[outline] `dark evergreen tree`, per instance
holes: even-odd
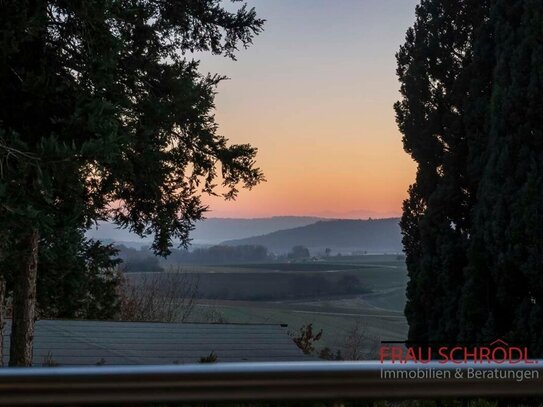
[[[116,259],[117,250],[109,245],[103,245],[99,242],[91,240],[85,238],[83,229],[70,229],[72,230],[57,231],[54,237],[46,240],[40,247],[39,260],[39,271],[37,283],[37,304],[39,317],[44,318],[111,319],[118,313],[119,309],[117,290],[121,277],[117,269],[120,260]]]
[[[422,2],[417,11],[417,20],[398,56],[403,98],[396,106],[398,122],[403,133],[405,147],[418,164],[417,178],[404,205],[402,225],[410,281],[406,311],[410,326],[409,338],[415,341],[438,340],[490,341],[498,337],[529,344],[534,356],[543,355],[543,283],[541,277],[543,249],[543,220],[541,209],[543,202],[543,129],[541,125],[543,90],[543,4],[534,0],[474,2],[455,2],[431,0]]]
[[[473,236],[469,251],[470,265],[466,272],[467,282],[464,294],[463,327],[466,336],[485,341],[497,337],[529,344],[534,356],[543,356],[543,213],[543,128],[541,120],[543,116],[543,5],[540,1],[526,0],[513,1],[497,0],[492,3],[490,19],[495,43],[495,62],[491,99],[488,105],[488,134],[477,201],[474,210]]]
[[[463,283],[463,270],[467,263],[466,251],[470,229],[470,202],[472,195],[470,180],[467,175],[469,142],[465,120],[465,112],[468,101],[466,97],[471,83],[470,67],[473,61],[474,39],[487,13],[487,1],[423,0],[416,10],[416,23],[407,33],[405,42],[397,56],[402,98],[395,106],[398,124],[403,136],[404,148],[418,164],[416,182],[409,188],[409,197],[404,203],[401,224],[408,271],[410,279],[407,292],[406,315],[410,326],[409,339],[413,341],[449,341],[457,336],[459,328],[458,309]]]
[[[247,47],[264,22],[243,5],[233,12],[227,11],[218,0],[100,0],[94,1],[20,0],[0,2],[0,226],[5,232],[0,269],[13,271],[13,321],[10,352],[10,365],[31,364],[38,256],[41,245],[56,244],[50,238],[58,226],[58,219],[66,219],[65,231],[88,227],[97,220],[109,219],[141,235],[154,234],[153,250],[160,255],[168,254],[174,237],[186,242],[194,220],[201,217],[205,207],[200,200],[200,192],[213,193],[219,170],[226,199],[235,197],[239,183],[250,188],[262,180],[262,173],[254,165],[255,149],[248,145],[228,145],[227,140],[219,135],[213,116],[215,87],[224,77],[199,74],[198,63],[184,57],[185,52],[207,51],[232,57],[239,45]]]

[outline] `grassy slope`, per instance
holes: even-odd
[[[334,349],[341,347],[346,337],[356,324],[362,326],[366,333],[378,340],[401,340],[406,338],[407,326],[402,310],[405,302],[405,286],[407,279],[403,259],[393,256],[382,256],[347,256],[327,259],[324,263],[276,264],[251,265],[242,267],[238,265],[203,267],[198,270],[192,269],[191,272],[208,273],[228,273],[233,271],[253,273],[277,270],[284,272],[289,270],[293,273],[326,273],[333,269],[343,272],[355,273],[364,284],[372,288],[373,293],[360,296],[321,299],[280,301],[235,301],[205,300],[199,301],[191,318],[196,321],[211,309],[219,310],[226,322],[247,323],[280,323],[289,324],[289,331],[296,332],[304,325],[312,323],[315,329],[323,329],[323,337],[319,344],[320,347],[328,346]]]

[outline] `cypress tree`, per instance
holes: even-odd
[[[496,0],[492,4],[490,20],[495,41],[495,63],[491,97],[488,106],[489,118],[487,144],[484,152],[480,184],[474,211],[473,237],[469,249],[470,264],[467,269],[462,312],[465,336],[481,340],[487,340],[498,337],[528,344],[534,356],[543,356],[543,280],[541,276],[543,261],[543,128],[541,121],[543,114],[543,4],[539,1],[528,0],[514,1]]]
[[[543,4],[535,0],[474,2],[452,2],[433,0],[423,1],[417,9],[417,19],[398,55],[398,72],[402,85],[403,98],[396,106],[398,123],[404,136],[404,146],[418,164],[416,181],[410,188],[401,223],[410,278],[406,314],[410,325],[409,338],[414,341],[490,341],[499,338],[529,344],[533,356],[543,355],[543,282],[541,275],[543,248],[543,127],[540,123],[543,112]]]
[[[469,239],[471,186],[467,175],[469,142],[464,114],[468,102],[466,95],[471,83],[470,68],[473,62],[474,38],[485,16],[488,5],[483,1],[469,1],[423,0],[416,10],[416,23],[407,33],[406,39],[397,56],[402,98],[395,106],[398,124],[403,136],[404,148],[418,164],[416,180],[409,190],[409,198],[404,202],[401,223],[409,280],[407,291],[406,315],[409,323],[409,341],[450,341],[457,336],[459,328],[458,308],[464,279],[462,272],[467,263],[466,249]]]

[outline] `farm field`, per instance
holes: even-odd
[[[249,264],[233,265],[199,266],[179,266],[183,273],[198,276],[203,293],[208,288],[212,288],[215,282],[224,289],[232,288],[245,281],[250,281],[251,287],[256,290],[262,287],[270,298],[276,296],[281,293],[267,279],[276,281],[282,278],[295,276],[318,277],[329,279],[334,282],[345,276],[355,276],[364,290],[363,294],[373,293],[372,302],[381,307],[403,311],[405,300],[403,293],[407,282],[406,266],[403,259],[395,255],[368,255],[364,256],[345,256],[333,257],[317,262]],[[223,276],[212,276],[219,273]]]
[[[326,347],[348,353],[347,344],[354,333],[364,336],[363,345],[365,351],[370,352],[380,340],[402,340],[406,338],[407,325],[403,312],[405,302],[406,270],[403,258],[393,255],[368,255],[335,257],[313,262],[285,263],[245,264],[213,266],[180,266],[177,272],[198,283],[198,294],[189,320],[196,322],[258,323],[287,324],[291,333],[296,336],[303,325],[312,324],[314,332],[323,331],[322,339],[316,343],[317,349]]]
[[[407,332],[407,325],[402,312],[376,308],[369,305],[359,298],[333,300],[301,302],[266,302],[244,301],[198,300],[191,318],[194,321],[204,320],[210,311],[221,317],[223,322],[234,323],[264,323],[287,324],[292,334],[297,334],[302,326],[312,324],[315,331],[323,330],[322,338],[317,344],[317,348],[328,347],[335,350],[342,349],[347,338],[356,328],[361,329],[368,338],[367,349],[380,340],[404,340]]]

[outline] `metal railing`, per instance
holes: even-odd
[[[285,362],[204,364],[194,365],[61,367],[29,368],[0,368],[0,405],[40,405],[163,402],[270,400],[324,400],[465,397],[494,397],[543,396],[543,362],[528,366],[467,364],[459,365],[432,363],[423,365],[410,363],[404,365],[370,361],[366,362]]]

